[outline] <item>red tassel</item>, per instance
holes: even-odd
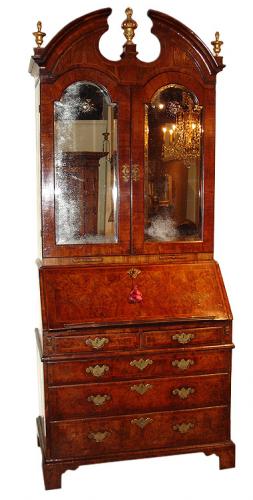
[[[132,303],[139,303],[143,301],[143,297],[142,294],[138,288],[135,284],[129,295],[129,302]]]

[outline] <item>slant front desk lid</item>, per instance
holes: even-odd
[[[201,320],[226,320],[232,318],[231,312],[218,264],[214,260],[198,263],[186,263],[162,265],[119,266],[75,267],[64,266],[47,268],[40,268],[41,278],[41,290],[45,304],[43,321],[44,327],[51,329],[83,327],[90,325],[116,324],[123,323],[159,321],[164,322],[168,321]]]

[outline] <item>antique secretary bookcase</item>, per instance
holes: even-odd
[[[128,7],[122,26],[126,40],[120,60],[110,61],[99,52],[99,39],[108,28],[107,19],[112,10],[108,8],[88,14],[68,24],[45,47],[41,47],[44,35],[40,21],[35,35],[37,46],[31,59],[30,70],[35,79],[37,100],[38,165],[41,253],[39,263],[42,321],[41,329],[36,330],[41,378],[41,410],[37,420],[38,442],[42,452],[45,488],[60,488],[62,473],[83,464],[166,455],[199,452],[218,455],[221,468],[234,467],[235,449],[230,437],[230,392],[232,336],[232,315],[218,264],[213,259],[215,140],[215,75],[224,68],[220,52],[221,42],[217,32],[213,43],[214,55],[193,32],[175,19],[154,10],[147,12],[153,23],[152,33],[160,40],[160,55],[155,61],[147,63],[140,60],[133,39],[137,26]]]

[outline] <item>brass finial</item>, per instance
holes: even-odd
[[[132,9],[128,7],[125,11],[125,13],[127,17],[126,18],[123,22],[121,26],[124,31],[124,35],[127,40],[126,45],[133,45],[133,41],[132,40],[135,35],[134,29],[135,30],[136,29],[138,25],[137,22],[132,19],[133,10]]]
[[[43,39],[45,35],[46,37],[46,33],[42,32],[42,25],[41,21],[38,21],[37,24],[37,32],[33,32],[37,46],[40,48],[43,42]]]
[[[211,44],[213,45],[213,49],[215,56],[215,57],[219,57],[219,55],[221,51],[221,46],[223,43],[224,42],[219,39],[221,33],[217,32],[215,34],[215,41],[212,41]]]

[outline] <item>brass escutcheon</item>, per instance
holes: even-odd
[[[182,370],[186,370],[187,369],[191,366],[194,365],[194,361],[190,359],[184,360],[186,359],[182,359],[180,360],[176,360],[172,361],[172,365],[173,367],[177,367]]]
[[[92,375],[96,377],[100,377],[104,375],[105,373],[109,371],[109,366],[105,365],[97,365],[95,366],[88,366],[90,367],[86,368],[86,372],[87,374],[91,373]]]
[[[174,395],[178,395],[180,399],[187,399],[189,395],[194,393],[195,391],[196,390],[190,387],[187,388],[183,387],[181,388],[177,388],[172,391],[173,396]]]
[[[122,177],[124,182],[128,182],[130,177],[130,169],[129,165],[125,164],[123,165],[122,166]]]
[[[183,423],[175,425],[173,425],[173,430],[178,431],[183,434],[186,433],[195,427],[194,423],[190,422],[186,423]]]
[[[96,406],[102,406],[105,402],[110,400],[111,398],[110,396],[105,394],[106,395],[92,395],[87,398],[88,401],[93,403]]]
[[[122,171],[122,177],[124,182],[128,182],[130,178],[130,172],[131,174],[133,183],[134,182],[138,182],[140,178],[140,168],[138,164],[133,164],[131,169],[130,171],[130,166],[127,164],[123,164],[121,169]]]
[[[152,384],[147,384],[139,383],[141,384],[131,386],[131,391],[136,391],[138,394],[143,395],[154,386],[150,385]]]
[[[180,334],[176,334],[172,336],[172,339],[178,341],[178,343],[183,344],[189,343],[195,337],[194,334],[188,334],[183,332]]]
[[[131,424],[135,424],[136,425],[140,428],[142,429],[147,425],[153,421],[154,420],[148,417],[144,418],[145,417],[141,417],[139,418],[138,418],[131,420]]]
[[[94,440],[98,443],[101,442],[107,437],[111,434],[111,432],[105,431],[103,432],[99,431],[97,432],[89,432],[88,437],[89,439],[93,439]]]
[[[134,182],[138,182],[140,178],[140,168],[138,164],[134,164],[132,167],[132,179]]]
[[[109,339],[104,337],[97,337],[94,339],[90,339],[92,338],[86,339],[86,341],[85,342],[87,346],[91,346],[92,348],[97,350],[103,348],[104,346],[105,345],[109,343]]]
[[[128,275],[133,279],[136,279],[137,277],[141,272],[139,269],[135,268],[131,268],[128,272],[127,270]]]
[[[142,371],[143,370],[149,365],[152,365],[153,363],[154,362],[150,359],[143,360],[142,358],[138,360],[134,360],[130,362],[130,366],[135,367]]]

